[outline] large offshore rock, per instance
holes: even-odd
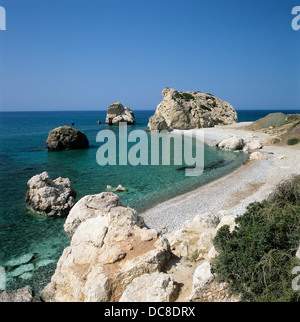
[[[63,126],[54,129],[50,131],[46,143],[47,147],[49,151],[75,150],[76,149],[85,149],[89,148],[89,142],[86,135],[82,132],[72,127],[68,126]]]
[[[149,120],[148,128],[151,130],[158,130],[165,129],[167,124],[168,129],[183,129],[181,130],[211,127],[220,124],[231,124],[237,122],[238,117],[236,112],[232,105],[218,98],[213,95],[200,92],[180,92],[175,89],[167,88],[162,91],[163,100],[157,107],[155,114]]]
[[[60,217],[67,216],[70,210],[75,204],[76,192],[74,191],[68,178],[62,178],[60,177],[52,181],[46,171],[31,178],[27,183],[29,190],[26,192],[25,199],[27,209],[35,213],[40,214],[46,216],[56,216]]]
[[[126,288],[135,278],[145,274],[160,272],[171,256],[168,242],[156,233],[139,227],[137,214],[135,210],[122,206],[118,196],[109,192],[105,192],[98,195],[85,196],[72,209],[66,221],[64,228],[70,238],[70,246],[65,249],[57,265],[57,269],[50,282],[41,293],[43,301],[66,302],[97,302],[118,301]]]
[[[121,103],[117,101],[110,105],[108,108],[106,119],[106,123],[110,125],[117,125],[121,122],[125,122],[128,124],[133,124],[135,123],[135,119],[134,114],[130,108],[126,107],[124,109],[124,107]]]

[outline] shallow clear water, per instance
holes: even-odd
[[[7,273],[7,287],[11,289],[38,282],[42,275],[41,268],[37,269],[38,264],[45,260],[52,260],[57,261],[63,250],[70,243],[63,229],[64,219],[47,218],[27,212],[24,201],[24,197],[27,190],[27,181],[33,176],[44,171],[48,172],[53,179],[60,176],[69,178],[78,195],[77,200],[88,194],[96,194],[106,190],[106,185],[116,186],[121,184],[129,191],[119,194],[122,203],[135,209],[140,212],[158,203],[189,191],[230,172],[240,165],[245,159],[245,154],[218,150],[210,147],[205,146],[205,173],[199,177],[185,177],[185,171],[178,166],[99,166],[96,161],[96,152],[101,144],[96,142],[96,136],[99,130],[108,128],[117,132],[119,127],[108,127],[104,124],[98,125],[96,120],[105,121],[106,112],[32,112],[0,113],[0,206],[0,266],[4,266],[8,260],[29,253],[36,254],[32,261],[36,269],[23,277],[11,278]],[[50,130],[56,127],[69,124],[75,122],[75,127],[85,132],[90,142],[90,149],[84,150],[53,152],[48,152],[45,146],[45,141]],[[136,125],[128,126],[128,130],[146,129],[149,117],[153,115],[153,111],[135,111]],[[55,265],[50,266],[47,272],[51,275]]]

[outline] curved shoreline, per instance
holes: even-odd
[[[241,137],[246,141],[252,139],[260,140],[264,144],[264,148],[259,150],[268,157],[268,160],[258,160],[248,161],[232,172],[192,191],[161,203],[140,214],[148,227],[158,229],[165,227],[169,232],[181,226],[185,221],[193,218],[199,214],[204,214],[209,212],[218,213],[221,211],[229,211],[235,216],[242,215],[245,211],[247,206],[254,201],[261,201],[267,197],[275,186],[281,181],[287,178],[294,173],[300,173],[300,152],[299,147],[287,147],[268,145],[268,143],[272,137],[264,133],[243,130],[239,128],[249,123],[238,123],[233,125],[221,127],[196,130],[204,133],[204,143],[211,144],[229,135]],[[184,133],[192,133],[190,129]]]

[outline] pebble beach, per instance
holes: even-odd
[[[261,201],[267,198],[277,184],[295,174],[300,173],[300,151],[299,146],[276,146],[269,144],[272,138],[269,134],[245,130],[241,128],[248,125],[252,122],[244,122],[226,126],[195,130],[203,133],[204,141],[206,144],[213,145],[217,142],[228,136],[237,136],[247,141],[252,139],[259,140],[263,143],[263,148],[258,151],[267,156],[267,160],[248,160],[233,172],[223,177],[201,187],[193,191],[161,203],[145,212],[140,214],[148,227],[157,229],[166,228],[169,233],[178,228],[186,221],[200,214],[213,213],[228,212],[235,216],[239,216],[243,214],[249,204],[255,201]],[[185,130],[186,134],[192,134],[192,130]]]

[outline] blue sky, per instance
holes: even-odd
[[[6,9],[7,31],[0,31],[0,111],[29,110],[104,110],[117,99],[134,110],[156,108],[162,98],[161,93],[166,86],[183,91],[201,91],[211,93],[231,103],[237,109],[300,109],[300,31],[294,31],[291,27],[293,6],[300,5],[300,1],[286,0],[158,0],[0,0],[0,5]]]

